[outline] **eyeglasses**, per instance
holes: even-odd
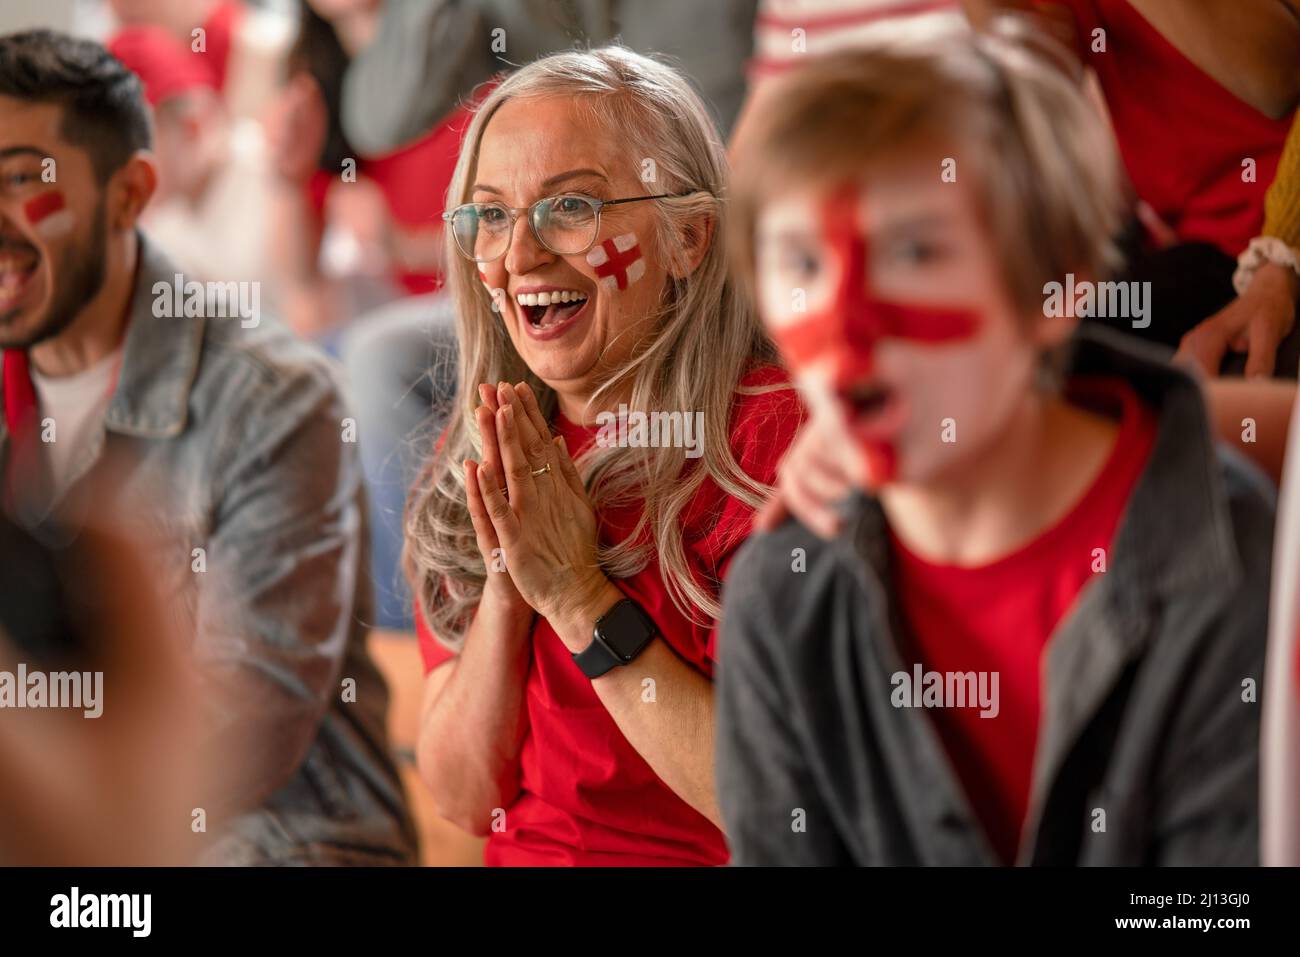
[[[582,254],[594,245],[599,234],[600,214],[604,207],[644,201],[689,196],[691,192],[606,200],[598,199],[578,194],[566,194],[542,199],[527,207],[510,207],[502,203],[467,203],[442,214],[443,220],[449,224],[458,249],[467,258],[478,263],[492,262],[508,251],[518,214],[527,211],[532,234],[544,248],[558,255]]]

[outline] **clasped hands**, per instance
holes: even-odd
[[[482,442],[482,461],[464,461],[468,508],[479,548],[488,570],[483,598],[517,610],[526,605],[548,620],[560,631],[560,623],[575,622],[575,632],[590,638],[590,628],[613,586],[597,564],[598,527],[595,512],[562,436],[552,436],[532,389],[525,382],[513,386],[503,382],[497,385],[480,384],[475,420]]]

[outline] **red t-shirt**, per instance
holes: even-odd
[[[1042,6],[1066,6],[1076,19],[1077,55],[1097,73],[1125,165],[1138,197],[1149,204],[1184,242],[1203,241],[1216,245],[1229,256],[1236,257],[1262,228],[1265,194],[1275,175],[1292,117],[1274,121],[1249,106],[1186,58],[1125,0],[1037,0]],[[1106,52],[1092,52],[1092,32],[1099,28],[1105,30]],[[1255,181],[1243,182],[1243,159],[1256,160]]]
[[[1115,380],[1077,380],[1070,393],[1101,411],[1119,410],[1119,432],[1111,454],[1091,487],[1058,523],[1021,548],[991,563],[974,567],[933,564],[913,554],[891,533],[895,563],[895,591],[908,637],[904,657],[910,669],[919,661],[924,672],[973,672],[998,675],[997,715],[982,718],[980,706],[931,708],[927,709],[973,808],[1002,861],[1014,862],[1028,802],[1040,711],[1041,653],[1094,573],[1094,548],[1108,550],[1126,505],[1149,456],[1156,429],[1154,416],[1127,385]]]
[[[525,691],[528,728],[520,754],[522,794],[506,813],[507,829],[489,837],[485,861],[491,865],[718,865],[729,857],[721,832],[668,788],[626,739],[548,622],[537,617],[532,632],[533,654]],[[741,468],[763,483],[774,484],[777,466],[802,421],[803,409],[793,388],[755,395],[737,395],[731,417],[731,446]],[[753,510],[706,480],[681,517],[686,555],[700,582],[721,582],[736,549],[751,531]],[[614,583],[648,612],[673,650],[691,666],[712,679],[716,655],[714,626],[692,623],[673,606],[654,559],[642,572]],[[602,543],[624,540],[636,521],[638,505],[609,509],[599,515]],[[598,431],[557,416],[553,425],[575,456],[594,442]],[[430,670],[453,656],[432,635],[417,609],[417,629],[426,667]],[[769,365],[746,375],[744,385],[765,385],[790,381],[784,371]]]

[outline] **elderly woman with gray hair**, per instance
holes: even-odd
[[[713,675],[719,586],[803,414],[751,310],[729,282],[723,248],[724,148],[700,98],[674,69],[620,47],[547,56],[514,73],[485,99],[466,135],[445,215],[460,349],[457,406],[408,506],[406,556],[428,672],[418,747],[419,766],[442,816],[488,838],[490,864],[720,864],[727,860],[713,785]]]

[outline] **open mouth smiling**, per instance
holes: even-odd
[[[581,317],[585,315],[591,298],[589,294],[578,290],[559,287],[547,287],[539,289],[535,287],[515,294],[519,316],[524,320],[524,328],[532,338],[544,340],[555,338],[563,334]]]
[[[40,264],[40,257],[34,248],[7,244],[0,246],[0,313],[17,305]]]

